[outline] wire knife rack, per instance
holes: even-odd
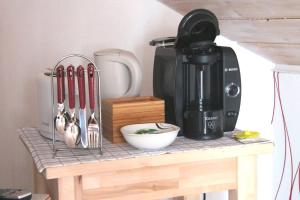
[[[98,149],[98,154],[102,155],[103,153],[103,131],[102,124],[101,107],[100,74],[99,70],[95,63],[89,58],[83,55],[79,54],[69,54],[69,55],[62,57],[51,70],[51,82],[52,112],[51,120],[52,130],[52,142],[53,158],[62,157],[64,156],[59,156],[59,151],[70,151],[71,148],[73,152],[76,151],[79,153],[74,156],[84,156],[88,155],[96,149]],[[56,115],[55,114],[55,102],[54,81],[55,73],[58,66],[64,61],[70,58],[80,58],[93,64],[96,76],[95,78],[96,80],[96,94],[97,98],[96,99],[97,101],[96,106],[97,104],[97,109],[95,109],[96,115],[97,113],[96,119],[98,123],[99,127],[99,136],[100,138],[98,144],[98,148],[95,148],[91,149],[82,147],[70,148],[66,146],[61,148],[57,148],[56,144],[57,140],[56,142],[55,131],[56,133],[54,119]],[[66,71],[64,68],[64,79],[65,77]],[[84,71],[87,72],[86,68]]]

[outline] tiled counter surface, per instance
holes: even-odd
[[[200,141],[193,140],[182,137],[178,137],[174,143],[162,150],[151,151],[139,150],[126,143],[124,144],[112,144],[104,138],[103,141],[103,155],[99,155],[99,150],[75,149],[68,149],[63,142],[56,142],[56,147],[62,151],[58,151],[55,158],[53,158],[52,141],[40,135],[37,128],[24,128],[19,130],[21,138],[31,153],[34,161],[39,172],[42,172],[45,168],[71,165],[92,162],[100,162],[110,160],[122,159],[145,156],[159,155],[169,153],[176,153],[193,150],[201,150],[201,151],[215,147],[228,147],[230,146],[243,145],[239,142],[234,140],[228,136],[226,136],[216,140]]]
[[[69,149],[61,142],[56,142],[56,147],[63,150],[59,151],[53,159],[52,141],[41,136],[36,128],[24,128],[19,130],[21,139],[30,152],[39,173],[42,173],[46,179],[54,179],[58,181],[66,177],[76,177],[80,183],[89,181],[96,182],[89,177],[85,178],[85,174],[101,172],[100,178],[106,176],[102,173],[107,173],[110,166],[112,171],[112,176],[119,173],[120,179],[122,181],[121,175],[128,174],[131,169],[140,170],[147,170],[155,176],[155,173],[160,174],[157,169],[168,166],[171,170],[176,169],[173,173],[182,172],[178,176],[178,180],[172,189],[167,193],[155,188],[164,183],[154,180],[150,181],[150,186],[144,186],[154,189],[146,190],[149,196],[143,196],[143,199],[150,199],[160,197],[165,197],[188,194],[196,191],[190,188],[180,188],[179,186],[183,176],[182,167],[185,167],[188,171],[188,166],[194,163],[195,167],[203,161],[207,166],[211,164],[214,166],[214,171],[218,170],[216,165],[224,163],[224,172],[226,175],[226,164],[228,169],[233,168],[237,170],[234,166],[238,164],[237,158],[262,153],[266,153],[271,151],[273,146],[271,142],[250,144],[246,145],[234,140],[229,135],[216,140],[204,141],[198,141],[189,139],[182,137],[178,137],[173,144],[163,150],[151,151],[139,150],[127,144],[113,144],[104,139],[103,144],[103,155],[99,155],[99,150]],[[110,190],[114,188],[121,193],[125,192],[122,196],[123,199],[136,197],[140,198],[137,191],[127,192],[131,189],[118,188],[120,183],[117,183],[118,187],[107,183],[102,189],[103,192],[99,196],[92,186],[87,187],[80,186],[81,190],[80,194],[83,199],[118,199],[118,195],[114,192],[110,195]],[[237,183],[233,181],[228,189],[236,189],[238,182],[237,173],[232,173],[231,180],[236,179]],[[64,199],[64,195],[58,192],[55,198]],[[196,184],[197,188],[201,193],[201,187]],[[72,195],[76,200],[77,191]],[[198,171],[195,171],[195,177],[199,176]],[[215,186],[215,189],[223,189],[219,183],[220,188]],[[138,175],[142,181],[143,177],[139,174]],[[67,199],[72,199],[69,195]],[[134,183],[138,184],[135,179]],[[143,190],[143,194],[147,193]]]

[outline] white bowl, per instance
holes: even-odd
[[[175,140],[180,129],[179,127],[171,124],[163,123],[159,123],[159,127],[164,127],[164,129],[161,129],[157,127],[155,123],[147,123],[145,124],[134,124],[125,126],[120,129],[121,132],[126,141],[131,145],[139,149],[147,149],[151,150],[164,148],[165,147],[169,145]],[[162,133],[152,134],[147,133],[143,134],[136,134],[136,130],[137,131],[141,129],[155,129],[161,132]]]

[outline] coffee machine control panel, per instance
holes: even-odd
[[[235,83],[231,82],[233,83],[228,84],[225,88],[225,92],[228,97],[235,97],[239,95],[240,91],[240,86]]]
[[[241,80],[239,67],[237,58],[235,53],[232,48],[226,47],[222,47],[223,56],[224,78],[223,110],[224,112],[224,131],[233,131],[235,127],[237,120],[239,112],[240,105],[241,99]]]

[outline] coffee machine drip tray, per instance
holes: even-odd
[[[223,110],[211,111],[189,111],[189,110],[184,112],[184,131],[185,129],[184,135],[189,138],[194,139],[202,140],[215,139],[219,138],[223,136]]]

